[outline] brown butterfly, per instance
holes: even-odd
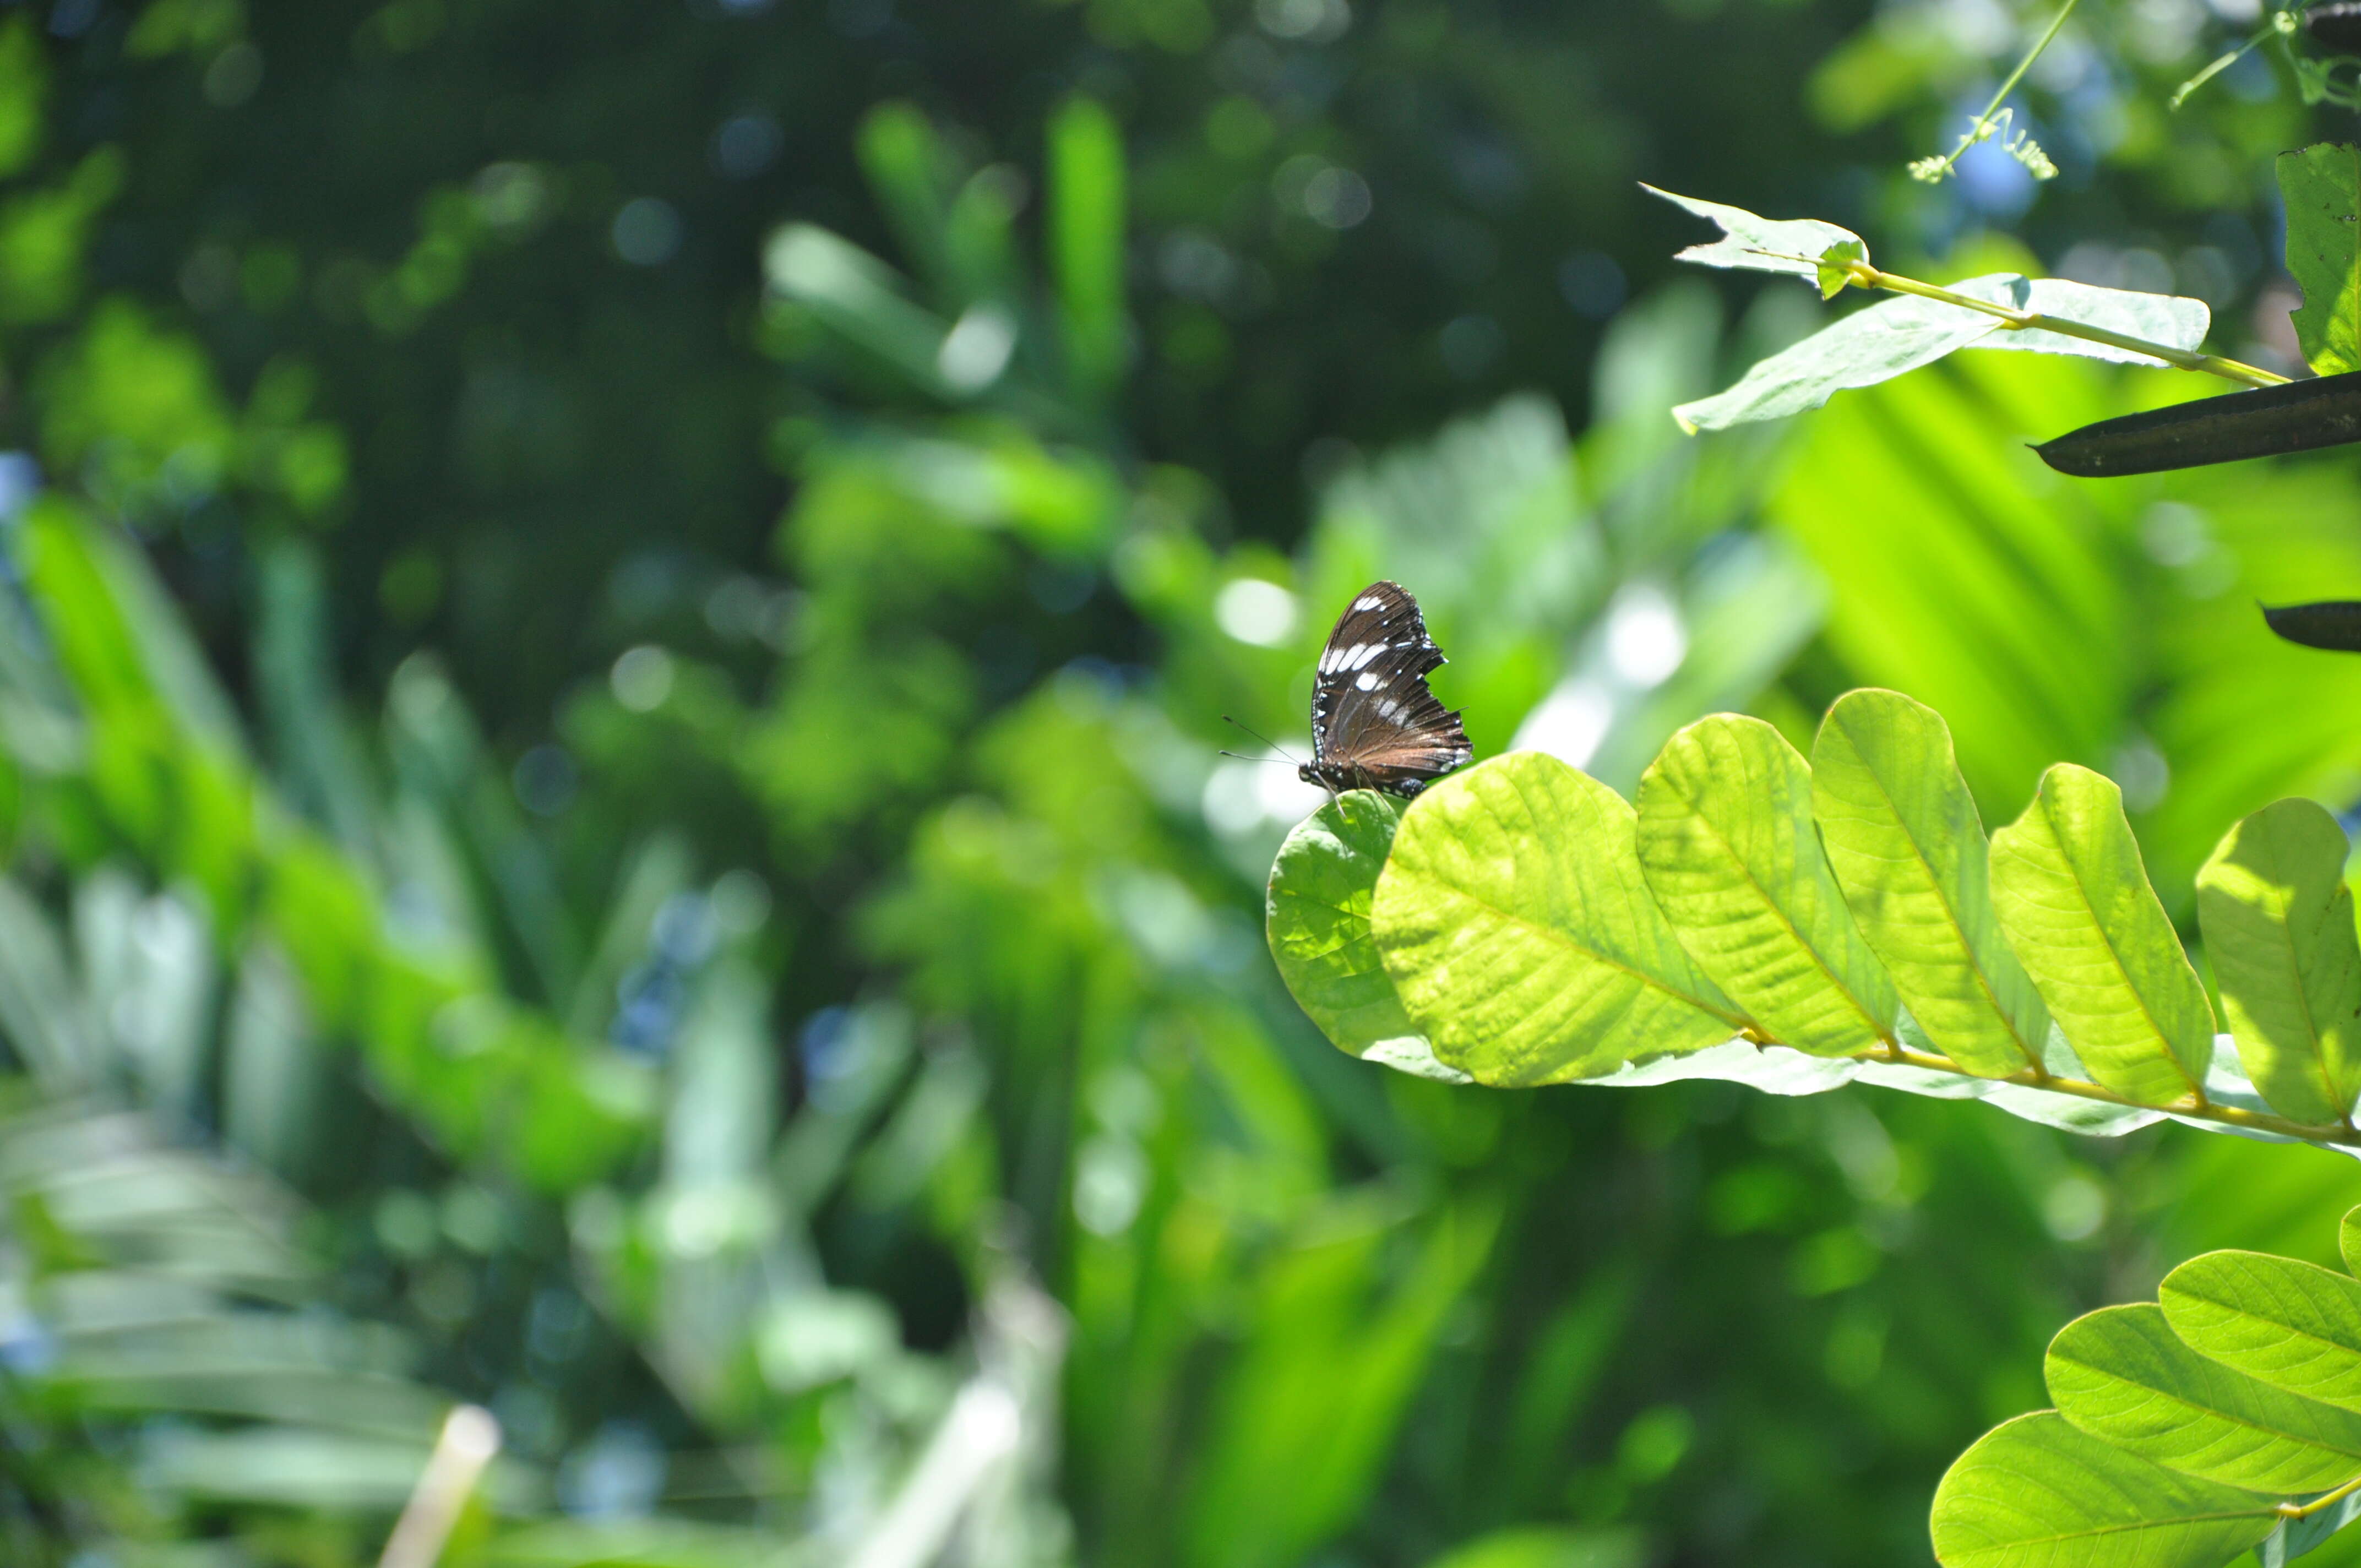
[[[1445,709],[1428,687],[1426,676],[1447,661],[1429,636],[1415,598],[1396,583],[1381,580],[1362,590],[1340,617],[1319,660],[1312,709],[1313,760],[1298,770],[1301,778],[1334,793],[1366,787],[1412,797],[1433,779],[1468,762],[1474,753],[1455,711]]]

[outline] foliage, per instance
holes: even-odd
[[[2157,400],[2152,382],[2043,356],[1968,356],[1839,400],[1808,424],[1684,444],[1662,418],[1793,339],[1792,302],[1665,283],[1670,240],[1632,181],[1724,185],[1835,216],[1918,271],[1997,213],[1979,146],[1941,189],[1908,185],[1900,160],[1984,94],[1972,39],[1909,38],[1935,14],[1820,6],[1561,8],[1123,0],[1048,6],[379,5],[353,14],[159,0],[8,13],[0,35],[0,429],[12,630],[0,642],[10,876],[33,1010],[0,1014],[9,1104],[0,1270],[0,1556],[229,1568],[373,1562],[423,1433],[455,1398],[497,1410],[508,1449],[450,1563],[970,1562],[1628,1567],[1663,1559],[1888,1563],[1921,1545],[1926,1488],[1970,1435],[2032,1398],[2024,1370],[2048,1326],[2205,1235],[2299,1233],[2345,1170],[2324,1155],[2157,1135],[2104,1146],[1892,1096],[1500,1096],[1366,1069],[1320,1047],[1255,950],[1261,873],[1305,798],[1283,770],[1214,756],[1224,710],[1291,744],[1319,622],[1371,576],[1401,576],[1428,605],[1483,751],[1545,746],[1620,790],[1698,712],[1746,707],[1791,731],[1848,685],[1902,685],[1946,712],[1987,819],[2009,816],[2056,756],[2119,773],[2169,913],[2225,821],[2288,792],[2348,797],[2347,674],[2255,637],[2244,600],[2346,570],[2351,476],[2331,463],[2070,497],[2009,451],[2030,428]],[[2238,245],[2274,221],[2244,176],[2303,135],[2289,104],[2217,93],[2161,129],[2142,117],[2147,49],[2072,27],[2015,104],[2062,170],[2025,228],[2046,258],[2136,234],[2183,269],[2230,328],[2264,281]],[[75,1316],[93,1285],[190,1327]],[[173,1277],[184,1247],[265,1277]],[[137,1179],[78,1182],[101,1140]],[[2070,114],[2054,65],[2099,62]],[[1856,85],[1789,101],[1817,61]],[[1962,273],[2067,271],[1990,254]]]
[[[1346,1050],[1403,1060],[1407,1023],[1443,1066],[1488,1085],[1660,1082],[1667,1076],[1714,1076],[1794,1094],[1860,1079],[1938,1097],[1982,1097],[2021,1116],[2081,1131],[2121,1134],[2167,1114],[2216,1130],[2350,1145],[2354,1095],[2343,1042],[2356,964],[2340,834],[2317,807],[2284,801],[2239,825],[2202,875],[2200,910],[2214,944],[2236,1051],[2217,1051],[2213,1008],[2148,881],[2115,784],[2071,762],[2052,766],[2022,816],[1986,839],[1946,728],[1930,710],[1897,694],[1865,689],[1832,706],[1806,762],[1770,724],[1725,714],[1682,729],[1642,775],[1633,805],[1544,753],[1510,753],[1435,784],[1400,816],[1339,800],[1298,830],[1273,874],[1271,942],[1284,973]]]
[[[1683,250],[1676,258],[1711,267],[1770,271],[1811,280],[1827,299],[1851,286],[1898,291],[1904,297],[1865,308],[1751,367],[1739,382],[1720,394],[1675,407],[1674,417],[1686,433],[1784,417],[1821,407],[1839,390],[1874,386],[1972,345],[2069,355],[2136,364],[2163,362],[2262,386],[2285,378],[2199,351],[2211,320],[2202,301],[2090,287],[2069,280],[1993,273],[1938,288],[1874,269],[1860,236],[1817,220],[1772,222],[1739,209],[1656,192],[1723,229],[1724,239]],[[2341,223],[2349,236],[2353,203],[2336,208],[2332,202],[2321,223]],[[2332,177],[2312,175],[2308,162],[2298,178],[2308,199]]]
[[[2361,1289],[2347,1274],[2266,1253],[2220,1250],[2191,1259],[2163,1277],[2157,1303],[2109,1307],[2077,1319],[2056,1335],[2044,1364],[2053,1409],[2010,1421],[1981,1439],[1952,1466],[1936,1493],[1932,1525],[1938,1559],[1947,1565],[2040,1561],[2070,1541],[2079,1560],[2213,1567],[2255,1548],[2265,1563],[2282,1563],[2316,1548],[2356,1516],[2351,1497],[2361,1484],[2361,1439],[2353,1375],[2361,1359]],[[2357,1210],[2343,1223],[2344,1260],[2353,1268],[2361,1220]]]

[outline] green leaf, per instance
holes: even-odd
[[[2191,1260],[2169,1272],[2159,1288],[2159,1300],[2173,1332],[2194,1351],[2278,1387],[2346,1410],[2361,1413],[2361,1281],[2317,1266],[2258,1252],[2218,1251]]]
[[[1472,1541],[1427,1563],[1425,1568],[1639,1568],[1650,1560],[1647,1533],[1632,1526],[1581,1528],[1526,1526],[1498,1530]]]
[[[1993,836],[1991,884],[2004,930],[2086,1070],[2100,1083],[2138,1104],[2166,1105],[2199,1095],[2213,1054],[2213,1019],[2206,994],[2146,876],[2137,843],[2122,811],[2120,790],[2111,780],[2072,763],[2058,763],[2045,773],[2035,799],[2019,818]]]
[[[2279,156],[2276,168],[2287,214],[2286,261],[2289,271],[2303,291],[2304,302],[2291,316],[2305,360],[2320,376],[2361,370],[2361,153],[2347,144],[2319,144]]]
[[[1358,1057],[1381,1043],[1419,1036],[1387,973],[1369,928],[1370,906],[1404,804],[1378,791],[1354,791],[1331,801],[1291,830],[1274,863],[1267,901],[1267,938],[1282,979],[1304,1011],[1338,1047]]]
[[[1104,389],[1118,378],[1127,356],[1129,330],[1125,307],[1125,253],[1126,174],[1122,137],[1111,115],[1095,101],[1079,96],[1070,99],[1054,115],[1049,126],[1048,212],[1049,248],[1071,366],[1086,384]]]
[[[941,356],[951,327],[938,315],[906,297],[904,280],[882,260],[829,230],[807,224],[788,224],[773,236],[764,251],[764,269],[772,289],[806,308],[823,324],[892,367],[914,385],[933,395],[949,399],[959,394],[941,373]]]
[[[1386,967],[1411,1017],[1422,1026],[1441,1060],[1488,1084],[1531,1085],[1612,1073],[1628,1061],[1696,1050],[1729,1038],[1744,1021],[1692,962],[1642,881],[1634,857],[1632,808],[1606,786],[1544,753],[1518,752],[1493,759],[1432,785],[1404,815],[1376,892],[1371,920]]]
[[[1857,259],[1867,260],[1867,247],[1858,236],[1837,225],[1816,220],[1769,220],[1736,207],[1678,195],[1643,183],[1642,188],[1719,225],[1726,237],[1707,245],[1692,246],[1676,254],[1675,259],[1719,269],[1760,270],[1798,277],[1819,285],[1822,258],[1839,247],[1858,247]]]
[[[2330,1125],[2346,1119],[2361,1086],[2361,942],[2356,942],[2354,899],[2342,876],[2348,846],[2344,831],[2327,810],[2309,800],[2287,799],[2249,816],[2227,834],[2197,877],[2198,909],[2228,1022],[2246,1071],[2271,1107],[2298,1122]]]
[[[1998,316],[1915,294],[1905,294],[1866,308],[1752,366],[1736,385],[1719,394],[1675,408],[1675,418],[1689,433],[1787,416],[1824,405],[1836,391],[1873,386],[1970,346],[2038,352],[2152,366],[2163,362],[2155,355],[2041,328],[2015,329]],[[2061,280],[2031,280],[2014,273],[1995,273],[1947,285],[1950,292],[2014,309],[2081,323],[2183,350],[2199,348],[2211,323],[2208,307],[2194,299],[2104,289]],[[1847,274],[1823,261],[1817,273],[1825,294]]]
[[[1844,1056],[1877,1050],[1893,1040],[1898,1005],[1894,986],[1861,938],[1819,845],[1809,767],[1777,731],[1760,719],[1719,714],[1677,733],[1642,777],[1638,795],[1638,852],[1646,883],[1697,965],[1752,1017],[1760,1033],[1812,1055]]]
[[[1823,406],[1837,391],[1872,386],[1931,363],[1999,331],[2003,322],[1996,316],[1913,295],[1903,295],[1861,309],[1785,349],[1755,363],[1736,384],[1715,396],[1675,406],[1674,419],[1689,433],[1793,415]],[[2016,304],[2026,285],[2023,277],[1997,274],[1952,286],[1955,291],[2007,304]]]
[[[1866,263],[1868,255],[1865,244],[1857,238],[1832,244],[1818,258],[1817,281],[1823,301],[1830,299],[1851,283],[1851,263]]]
[[[2347,1212],[2340,1225],[2340,1255],[2349,1272],[2361,1277],[2361,1207]]]
[[[863,173],[906,254],[930,273],[940,274],[943,256],[947,211],[947,189],[953,160],[924,113],[907,102],[894,101],[877,105],[861,121],[855,147]]]
[[[1940,1051],[1973,1073],[1995,1078],[2041,1065],[2049,1018],[2037,992],[2004,938],[1992,907],[1986,841],[1980,816],[1957,763],[1949,729],[1932,709],[1895,692],[1863,690],[1846,694],[1828,711],[1812,755],[1813,808],[1828,861],[1867,943],[1883,962],[1920,1029]]]
[[[1937,1488],[1930,1523],[1935,1556],[1947,1568],[2216,1568],[2268,1537],[2279,1522],[2272,1498],[2172,1472],[2080,1431],[2055,1411],[2018,1417],[1984,1435],[1952,1464]]]
[[[2044,1365],[2048,1389],[2061,1414],[2081,1431],[2169,1468],[2228,1485],[2286,1495],[2330,1490],[2361,1474],[2361,1416],[2279,1389],[2200,1354],[2174,1334],[2159,1305],[2142,1304],[2103,1309],[2072,1321],[2054,1338]]]

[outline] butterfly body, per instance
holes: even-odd
[[[1323,648],[1317,669],[1312,712],[1313,760],[1299,769],[1299,776],[1334,794],[1366,787],[1412,797],[1435,778],[1466,762],[1474,755],[1456,712],[1445,709],[1427,686],[1427,674],[1447,662],[1428,633],[1416,600],[1398,584],[1381,580],[1362,590],[1342,614]]]

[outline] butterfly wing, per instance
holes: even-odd
[[[1411,795],[1431,780],[1467,762],[1473,753],[1456,712],[1444,708],[1427,685],[1427,674],[1446,662],[1428,633],[1415,599],[1396,583],[1379,580],[1358,594],[1337,621],[1320,659],[1312,709],[1315,771],[1333,787],[1375,787]]]

